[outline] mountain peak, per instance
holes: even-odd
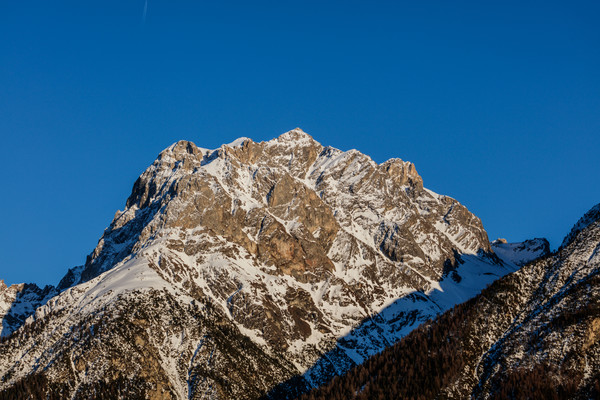
[[[228,147],[237,147],[242,146],[247,142],[252,142],[252,139],[251,139],[247,137],[240,137],[235,140],[227,144]]]
[[[182,154],[190,154],[197,155],[201,149],[192,142],[185,140],[179,140],[160,153],[162,154],[167,152],[175,155]]]
[[[312,144],[317,143],[312,136],[303,131],[301,128],[296,128],[284,133],[275,139],[273,141],[282,142],[308,143]]]
[[[381,164],[381,168],[386,171],[387,175],[399,185],[405,185],[409,183],[419,188],[423,188],[423,182],[413,163],[401,160],[400,158],[392,158]]]

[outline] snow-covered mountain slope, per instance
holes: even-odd
[[[35,376],[44,376],[47,391],[60,390],[81,397],[102,380],[107,388],[126,387],[134,393],[175,398],[254,398],[294,376],[294,385],[318,384],[347,369],[398,340],[421,322],[478,293],[486,284],[518,268],[511,260],[504,261],[494,255],[480,220],[454,199],[425,190],[413,164],[396,159],[379,164],[354,149],[345,152],[320,144],[298,128],[268,142],[256,143],[246,137],[212,151],[182,140],[164,150],[136,182],[124,210],[118,212],[84,265],[70,270],[58,286],[59,295],[53,297],[0,345],[0,388],[10,388]],[[145,350],[157,356],[151,367],[142,363]],[[129,311],[133,302],[145,311],[141,316]],[[96,362],[86,355],[90,345],[95,349]],[[137,371],[138,381],[123,371]],[[79,357],[70,347],[81,349]],[[132,353],[125,359],[116,355]]]
[[[573,227],[567,236],[566,236],[561,245],[561,248],[568,246],[577,236],[582,230],[586,228],[590,225],[597,222],[600,218],[600,203],[590,209]]]
[[[495,254],[503,260],[519,266],[522,266],[536,259],[550,254],[549,242],[543,238],[535,238],[523,242],[509,243],[504,239],[497,239],[490,243]]]
[[[35,312],[36,308],[44,304],[58,292],[51,286],[47,286],[42,289],[34,284],[17,284],[7,287],[4,281],[0,280],[0,337],[4,337],[9,335],[23,324],[27,318]]]
[[[0,342],[0,365],[6,390],[0,394],[0,398],[23,393],[25,389],[31,392],[31,398],[147,398],[151,399],[216,398],[258,398],[266,389],[292,376],[296,368],[284,358],[270,355],[240,332],[219,306],[200,296],[193,298],[171,286],[152,268],[141,253],[88,282],[69,288],[40,308],[19,331]]]
[[[577,223],[557,252],[546,256],[497,281],[475,298],[455,308],[416,330],[394,346],[368,361],[334,384],[312,393],[312,399],[329,398],[334,393],[350,399],[391,398],[521,398],[590,399],[600,397],[600,216],[597,205]]]

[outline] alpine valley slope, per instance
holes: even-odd
[[[277,389],[303,389],[321,384],[396,342],[419,324],[479,293],[488,284],[519,267],[511,259],[523,263],[548,251],[543,241],[509,247],[505,261],[494,254],[480,220],[455,200],[426,190],[413,164],[395,158],[379,164],[354,149],[346,152],[323,146],[297,128],[270,141],[257,143],[245,137],[211,151],[182,140],[165,149],[136,182],[124,210],[118,212],[84,265],[70,269],[57,287],[31,291],[29,306],[9,304],[21,291],[12,287],[4,290],[3,329],[0,347],[0,396],[9,397],[17,392],[52,398],[126,397],[165,398],[254,399],[264,395],[283,382],[293,382]]]
[[[555,253],[546,256],[495,282],[479,295],[445,313],[432,322],[421,326],[396,344],[362,364],[343,377],[303,398],[316,400],[393,398],[484,399],[600,399],[600,203],[580,219]]]

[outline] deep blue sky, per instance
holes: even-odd
[[[457,198],[482,219],[491,239],[501,236],[512,242],[545,235],[555,248],[579,217],[600,200],[600,8],[597,2],[458,2],[438,1],[388,2],[342,1],[212,2],[148,0],[147,17],[143,22],[144,1],[21,1],[4,1],[0,7],[0,113],[3,224],[0,233],[0,277],[11,283],[24,281],[56,284],[69,267],[83,263],[117,210],[123,208],[134,181],[163,148],[180,139],[188,139],[203,147],[217,147],[242,135],[264,141],[299,126],[321,142],[344,150],[356,148],[380,162],[395,156],[414,162],[428,189]]]

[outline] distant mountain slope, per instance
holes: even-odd
[[[541,238],[537,238],[515,243],[507,243],[506,240],[500,239],[493,241],[491,244],[494,253],[505,261],[514,263],[516,265],[521,266],[533,260],[550,254],[550,249],[549,242],[545,239]]]
[[[10,393],[34,385],[46,392],[84,398],[92,391],[161,398],[255,398],[276,388],[291,387],[301,390],[321,384],[389,346],[423,322],[478,293],[485,286],[518,266],[494,255],[480,220],[455,200],[426,190],[413,164],[396,159],[379,164],[354,149],[346,152],[323,146],[298,128],[266,143],[243,138],[212,151],[182,140],[165,149],[135,183],[124,211],[118,211],[84,266],[71,268],[55,290],[61,293],[30,308],[36,309],[19,328],[0,343],[0,389]]]
[[[47,286],[42,289],[34,284],[17,284],[7,287],[4,281],[0,280],[0,337],[4,337],[9,335],[25,323],[26,319],[35,312],[36,308],[46,303],[49,299],[58,294],[57,290],[51,286]]]
[[[394,346],[371,358],[345,376],[324,387],[305,395],[302,399],[445,398],[588,399],[600,397],[600,222],[599,205],[590,210],[575,226],[556,253],[544,257],[497,281],[475,298],[457,306],[432,322],[420,327]]]

